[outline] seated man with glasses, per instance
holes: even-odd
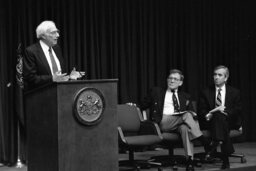
[[[167,79],[167,88],[154,87],[144,99],[140,105],[141,110],[150,109],[150,119],[158,124],[162,132],[176,132],[180,133],[187,160],[186,171],[194,171],[193,158],[193,140],[197,139],[201,141],[206,146],[206,141],[199,127],[199,123],[196,119],[196,114],[191,103],[190,95],[184,92],[177,90],[183,83],[184,76],[180,70],[174,69],[169,71],[170,73]]]

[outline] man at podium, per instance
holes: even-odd
[[[85,73],[78,72],[74,70],[68,76],[65,72],[64,62],[60,48],[57,44],[58,39],[60,35],[58,29],[53,21],[43,21],[37,26],[36,31],[36,35],[39,41],[37,43],[33,44],[26,48],[23,62],[23,69],[25,88],[27,90],[33,89],[37,87],[51,82],[67,81],[71,78],[76,79],[80,77]]]

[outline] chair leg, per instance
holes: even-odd
[[[142,168],[145,169],[147,169],[151,167],[151,165],[158,166],[160,166],[154,163],[155,162],[151,163],[150,161],[144,160],[135,160],[134,157],[134,151],[130,149],[129,150],[129,160],[119,161],[119,166],[126,166],[130,167],[129,166],[133,168],[133,170],[138,171]]]
[[[174,149],[173,148],[169,148],[168,150],[169,154],[169,156],[173,156],[174,154]]]
[[[230,157],[240,158],[241,162],[242,163],[246,163],[247,161],[244,155],[245,154],[240,154],[234,153],[229,156]]]
[[[129,149],[128,151],[129,159],[127,160],[119,161],[119,167],[121,166],[132,167],[132,170],[136,171],[140,171],[140,167],[136,162],[134,159],[134,151]]]
[[[134,159],[134,154],[133,150],[130,150],[129,148],[129,161],[132,161],[133,163]]]

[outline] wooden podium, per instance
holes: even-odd
[[[25,104],[27,117],[28,155],[28,171],[106,171],[114,171],[118,170],[118,151],[117,120],[116,110],[117,102],[117,79],[109,79],[107,80],[94,80],[74,81],[54,83],[39,88],[25,94]]]

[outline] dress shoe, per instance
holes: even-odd
[[[222,158],[223,162],[221,168],[222,169],[229,169],[230,167],[229,158],[227,154],[223,154]]]
[[[222,170],[227,169],[231,168],[230,167],[230,164],[228,163],[223,162],[221,168]]]
[[[210,155],[206,155],[204,159],[205,162],[210,163],[214,163],[216,158],[215,158]]]
[[[207,152],[206,153],[205,160],[209,160],[209,158],[214,154],[212,153],[216,152],[218,146],[222,144],[222,142],[216,141],[212,141],[209,146],[205,148]]]
[[[186,171],[194,171],[194,167],[193,164],[187,164],[186,169]]]
[[[186,170],[187,171],[194,171],[194,163],[191,157],[189,157],[187,161]]]

